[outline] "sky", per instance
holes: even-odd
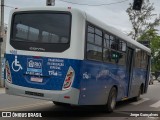
[[[133,0],[56,0],[56,6],[64,6],[69,7],[67,6],[73,7],[77,7],[86,11],[90,14],[93,15],[104,22],[105,22],[109,25],[114,27],[120,30],[125,33],[129,33],[129,30],[130,32],[132,28],[131,23],[129,20],[128,13],[127,15],[126,10],[129,6],[130,5],[128,4],[133,2]],[[6,24],[8,23],[9,13],[13,8],[33,7],[39,7],[46,6],[46,0],[5,0],[5,6],[6,4],[5,11],[5,16],[4,20]],[[160,0],[150,0],[150,2],[154,4],[155,9],[154,13],[159,14],[160,14],[160,9],[159,4],[160,6]],[[64,2],[63,1],[74,2],[74,3],[85,4],[94,5],[107,4],[103,6],[96,6],[80,5],[72,4]],[[110,4],[112,3],[119,2],[123,1],[125,2],[114,4]],[[160,30],[160,27],[157,28]]]

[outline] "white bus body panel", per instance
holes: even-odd
[[[6,46],[6,54],[14,54],[11,52],[16,51],[17,56],[18,55],[35,56],[37,56],[44,57],[70,59],[83,60],[84,58],[85,33],[86,19],[85,13],[80,11],[76,9],[61,8],[51,7],[42,7],[38,8],[32,8],[16,9],[12,11],[11,12],[9,21],[8,25],[11,26],[12,19],[11,21],[12,16],[15,12],[32,11],[67,11],[71,13],[72,15],[71,30],[70,47],[66,50],[63,52],[57,53],[53,52],[41,52],[31,51],[17,50],[13,48],[10,44],[10,37],[11,27],[8,28]],[[24,87],[12,84],[7,81],[5,81],[5,85],[7,89],[6,88],[6,93],[11,94],[24,96],[42,99],[48,100],[61,102],[66,103],[74,104],[78,104],[79,97],[79,93],[80,93],[79,89],[73,88],[72,87],[69,89],[64,91],[62,90],[57,91],[51,90],[45,90],[32,88]],[[40,93],[44,94],[44,97],[32,96],[25,94],[25,91],[28,91]],[[64,96],[70,96],[70,98],[68,99],[64,98]]]
[[[78,89],[72,88],[66,91],[55,91],[47,90],[37,89],[25,87],[22,87],[17,85],[11,84],[6,81],[5,83],[5,87],[9,89],[6,89],[6,93],[9,94],[22,96],[35,98],[38,99],[42,99],[52,101],[56,101],[64,103],[68,103],[76,105],[78,104],[79,96],[80,91]],[[25,94],[25,91],[31,91],[36,93],[40,93],[44,95],[43,97],[33,96]],[[64,96],[70,96],[70,98],[64,98]]]
[[[11,11],[11,13],[8,25],[11,26],[11,19],[12,15],[14,12],[29,11],[67,11],[71,13],[72,14],[72,18],[71,31],[70,48],[66,50],[63,52],[58,53],[46,52],[27,51],[21,50],[16,50],[18,55],[23,55],[36,56],[51,57],[53,56],[59,58],[63,58],[76,59],[83,60],[84,58],[84,54],[85,32],[85,28],[86,18],[85,13],[77,9],[60,8],[50,7],[44,7],[40,8],[34,8],[18,9]],[[9,55],[11,50],[15,50],[10,44],[9,39],[10,41],[10,33],[11,29],[9,26],[7,34],[6,51],[7,55],[8,53]]]

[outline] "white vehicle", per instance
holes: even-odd
[[[108,111],[113,111],[117,101],[125,100],[129,98],[139,98],[140,94],[146,93],[148,85],[150,69],[149,67],[151,50],[139,43],[131,39],[116,29],[111,27],[83,11],[73,8],[42,7],[40,8],[32,8],[16,9],[11,12],[7,35],[6,52],[6,92],[9,94],[19,95],[52,101],[57,105],[65,103],[67,104],[80,105],[105,105]]]

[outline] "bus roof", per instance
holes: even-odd
[[[51,10],[66,11],[77,11],[77,14],[82,14],[86,17],[85,19],[89,22],[104,30],[106,30],[106,32],[108,32],[124,40],[129,43],[133,44],[135,46],[148,52],[149,53],[151,53],[151,50],[145,46],[141,44],[135,40],[132,39],[119,30],[115,28],[108,25],[99,19],[92,15],[91,15],[86,11],[84,11],[80,9],[72,7],[58,7],[48,6],[46,7],[38,7],[22,8],[13,10],[12,13],[18,11],[28,11],[32,10],[30,11],[35,10]]]

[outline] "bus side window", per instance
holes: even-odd
[[[102,48],[98,46],[88,43],[87,44],[87,59],[98,60],[102,60]]]
[[[118,52],[117,52],[113,50],[105,49],[104,47],[103,54],[103,60],[106,62],[113,63],[114,64],[118,62]]]
[[[110,48],[114,50],[118,50],[118,42],[119,44],[118,38],[117,40],[115,36],[111,36],[110,34]]]
[[[136,48],[136,52],[135,59],[136,60],[134,64],[134,65],[136,68],[140,68],[141,66],[141,62],[140,64],[141,60],[141,50]]]
[[[116,64],[118,64],[121,57],[122,57],[121,53],[120,53],[116,51],[112,50],[111,53],[111,57],[113,60],[113,62],[114,60]]]
[[[104,36],[104,46],[102,47],[109,48],[109,36],[110,35],[106,34]]]
[[[148,56],[143,50],[142,53],[141,60],[142,58],[141,63],[141,68],[145,69],[146,71],[147,67],[148,62],[147,64],[148,60]]]
[[[102,46],[102,31],[96,28],[95,31],[95,44],[98,45]]]
[[[87,41],[91,43],[94,43],[94,28],[90,26],[88,26],[88,27],[87,31],[88,29],[87,34]]]
[[[103,54],[103,60],[106,62],[112,62],[111,51],[109,49],[105,49],[104,47]]]
[[[123,40],[119,40],[119,45],[118,49],[119,51],[126,52],[126,44]]]
[[[122,42],[122,52],[126,52],[126,43],[124,41],[120,41]]]
[[[102,31],[94,27],[88,26],[87,33],[87,59],[96,60],[101,61],[102,59]]]
[[[118,58],[118,64],[121,65],[126,65],[126,54],[124,53],[119,53]]]

